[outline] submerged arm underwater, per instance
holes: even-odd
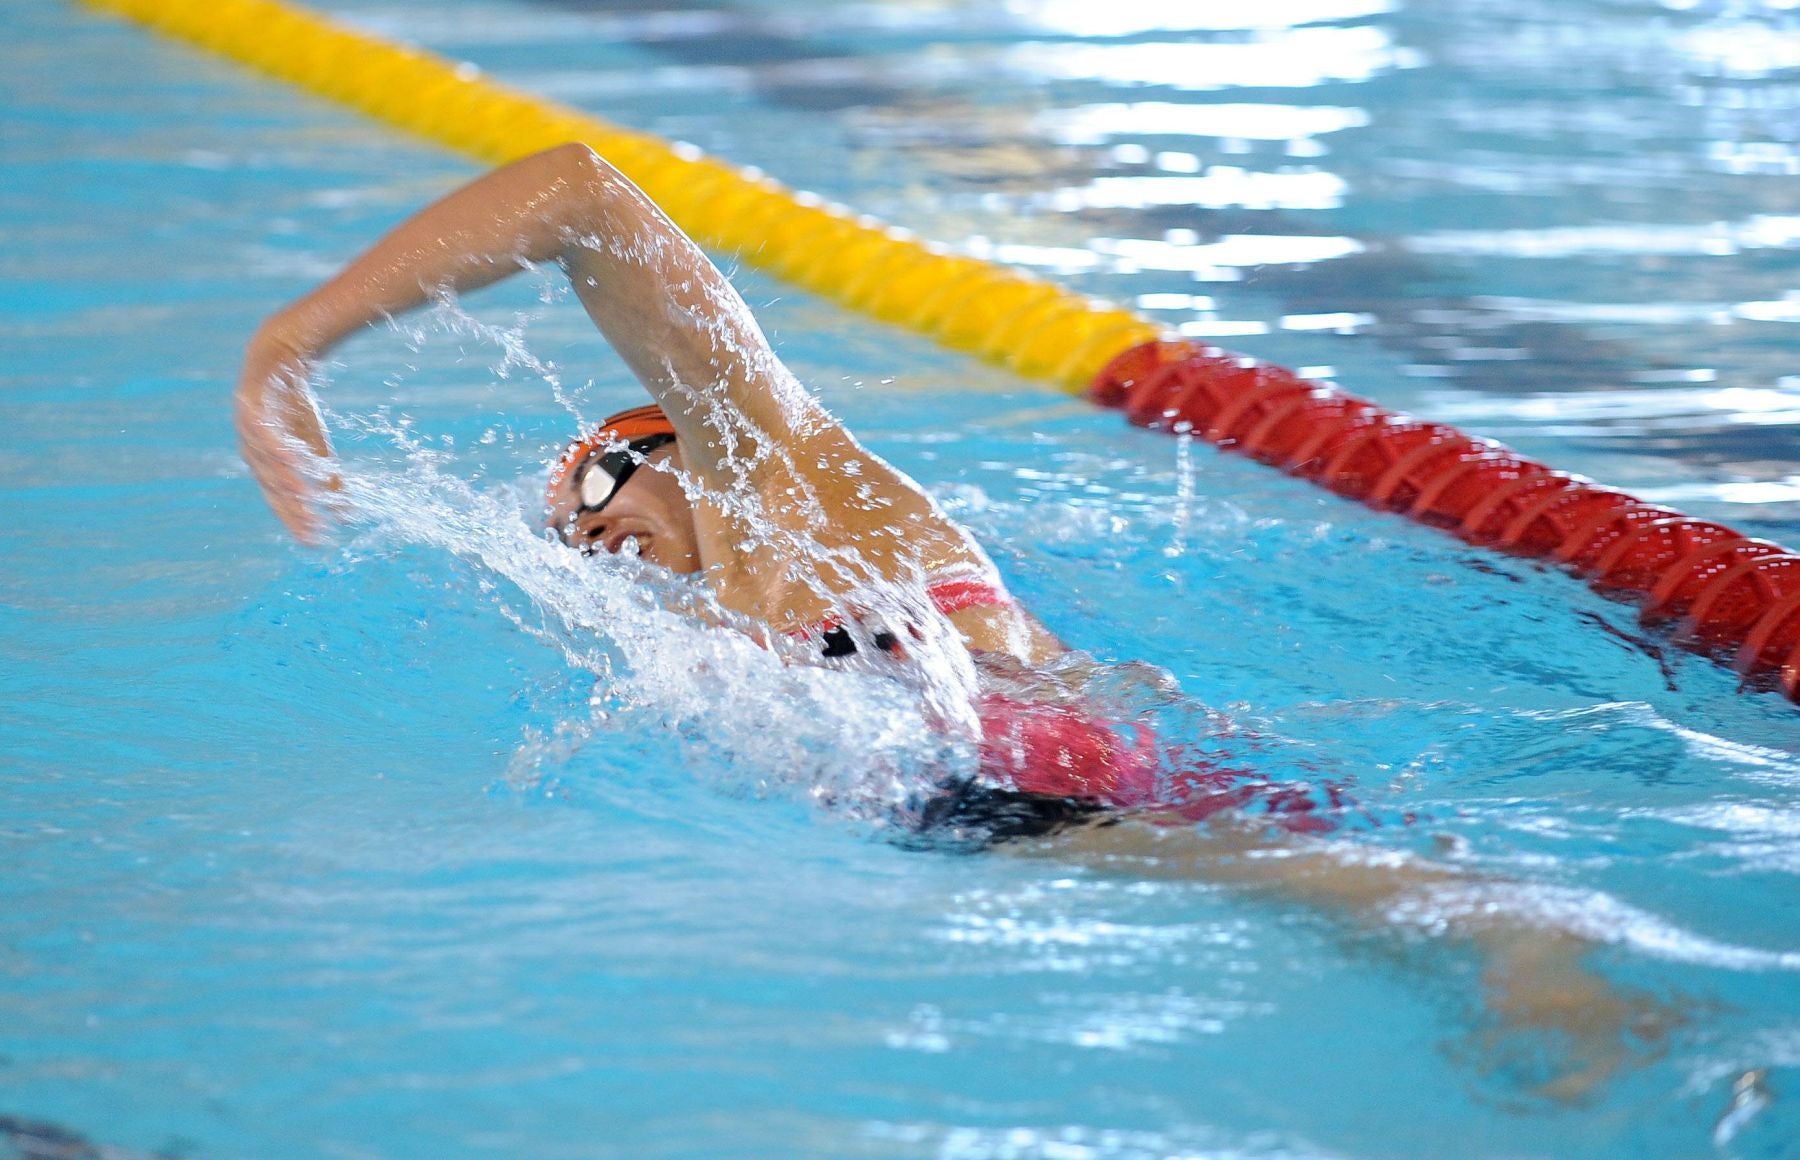
[[[1680,1011],[1646,994],[1617,988],[1586,961],[1601,943],[1533,913],[1518,896],[1523,885],[1398,853],[1284,833],[1248,818],[1221,815],[1200,826],[1165,824],[1152,815],[1012,845],[1009,854],[1082,865],[1094,872],[1140,880],[1197,881],[1228,886],[1243,894],[1299,904],[1330,918],[1375,931],[1385,943],[1409,933],[1430,935],[1473,950],[1479,962],[1479,1000],[1486,1017],[1473,1035],[1479,1063],[1495,1070],[1522,1061],[1535,1095],[1560,1102],[1582,1101],[1618,1072],[1659,1055],[1669,1034],[1684,1021]]]

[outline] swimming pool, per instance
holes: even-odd
[[[1355,840],[1408,849],[1445,834],[1544,907],[1573,902],[1611,939],[1603,966],[1621,982],[1698,1001],[1666,1055],[1577,1109],[1539,1105],[1474,1045],[1469,959],[1430,940],[1358,933],[1281,903],[1038,861],[908,852],[809,793],[908,751],[856,722],[905,720],[879,688],[683,689],[692,668],[746,663],[703,639],[636,657],[604,627],[634,611],[617,576],[572,584],[532,558],[516,512],[573,422],[542,374],[454,315],[357,340],[327,390],[344,452],[372,496],[356,528],[324,553],[288,545],[237,464],[224,406],[244,334],[403,212],[470,175],[457,160],[104,18],[11,0],[5,5],[4,345],[0,479],[10,498],[4,624],[4,988],[0,1114],[57,1123],[108,1146],[204,1156],[1088,1156],[1783,1155],[1793,1146],[1800,990],[1774,954],[1795,952],[1800,731],[1792,707],[1637,629],[1632,613],[1563,577],[1352,506],[1255,465],[1167,439],[749,276],[741,283],[785,355],[837,412],[984,536],[1021,596],[1056,630],[1100,657],[1166,666],[1189,696],[1279,740],[1263,759],[1347,776],[1375,819]],[[684,139],[943,239],[1036,267],[1281,364],[1331,368],[1348,389],[1505,439],[1553,463],[1794,543],[1797,15],[1780,6],[1277,4],[1244,29],[1225,6],[1084,6],[454,3],[330,6],[360,24],[417,39],[530,88]],[[466,305],[481,323],[522,334],[591,418],[632,393],[575,310],[526,284]],[[1773,1104],[1724,1121],[1735,1079],[1762,1068]]]

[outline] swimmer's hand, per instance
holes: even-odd
[[[1489,1016],[1474,1038],[1488,1066],[1497,1070],[1522,1059],[1541,1072],[1534,1094],[1561,1104],[1585,1102],[1615,1074],[1658,1057],[1686,1017],[1680,1007],[1643,993],[1616,987],[1581,962],[1595,945],[1576,935],[1552,929],[1497,925],[1475,931],[1476,943],[1489,953],[1481,977],[1484,1005]]]
[[[250,342],[235,398],[235,421],[243,457],[273,510],[295,537],[306,544],[318,543],[324,530],[315,501],[320,491],[340,491],[341,481],[333,466],[333,455],[310,386],[310,359],[306,353],[266,327]]]

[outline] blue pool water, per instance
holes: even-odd
[[[221,1157],[1582,1157],[1793,1156],[1800,1133],[1800,716],[1556,571],[1478,551],[1231,457],[1179,443],[744,273],[737,281],[792,365],[872,447],[915,476],[987,543],[1018,594],[1058,633],[1103,660],[1165,667],[1190,700],[1160,711],[1171,729],[1203,730],[1201,705],[1227,713],[1269,772],[1320,771],[1348,783],[1368,816],[1340,839],[1374,851],[1453,849],[1468,868],[1508,880],[1519,908],[1598,938],[1597,969],[1688,1012],[1663,1052],[1571,1108],[1532,1098],[1517,1062],[1483,1048],[1473,955],[1419,926],[1364,929],[1279,900],[1058,861],[907,851],[847,801],[925,754],[907,699],[895,690],[781,670],[732,641],[674,630],[654,649],[621,627],[655,621],[619,567],[571,570],[534,539],[522,513],[574,421],[632,401],[634,388],[571,304],[532,279],[344,348],[324,393],[359,502],[349,528],[323,551],[288,542],[237,461],[226,406],[243,340],[262,317],[472,169],[460,160],[131,27],[66,6],[1,0],[0,490],[8,502],[0,613],[0,1155],[25,1154],[21,1123],[53,1124],[120,1153]],[[345,19],[467,58],[508,81],[701,146],[939,238],[1131,303],[1179,327],[1761,535],[1800,542],[1800,11],[1778,3],[1290,1],[1268,5],[598,3],[446,0],[435,5],[331,3]]]

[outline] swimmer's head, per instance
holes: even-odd
[[[546,498],[548,524],[563,542],[589,555],[599,552],[615,553],[633,540],[643,558],[682,574],[699,571],[700,563],[693,511],[677,474],[682,463],[674,429],[659,407],[647,405],[615,414],[567,448],[551,472]]]

